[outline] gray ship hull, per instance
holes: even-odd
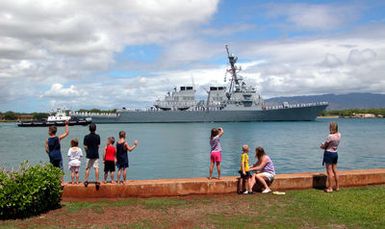
[[[315,120],[318,115],[327,108],[327,104],[320,104],[318,105],[293,107],[262,110],[225,110],[203,111],[122,111],[114,115],[91,115],[93,122],[98,123],[175,123],[198,122],[240,122],[263,121],[310,121]]]

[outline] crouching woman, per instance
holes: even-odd
[[[255,151],[255,157],[256,157],[258,161],[250,168],[250,171],[255,171],[255,172],[252,176],[250,183],[250,187],[252,188],[256,182],[260,183],[263,187],[264,189],[262,192],[263,194],[271,192],[271,190],[268,185],[266,181],[267,180],[270,184],[274,178],[275,174],[275,170],[274,165],[270,157],[267,155],[262,147],[257,147]]]

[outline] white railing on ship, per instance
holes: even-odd
[[[313,103],[296,104],[294,104],[282,105],[272,106],[266,107],[266,110],[273,110],[280,109],[293,108],[310,107],[315,106],[326,105],[329,103],[327,102],[315,102]]]
[[[74,113],[70,113],[76,116],[92,116],[109,117],[116,117],[120,115],[117,113],[104,113],[88,112],[72,112]]]

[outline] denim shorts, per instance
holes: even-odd
[[[337,164],[338,160],[338,154],[337,152],[333,152],[325,151],[324,154],[323,158],[323,162],[322,165],[327,164]]]

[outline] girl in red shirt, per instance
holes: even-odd
[[[103,160],[104,164],[104,183],[107,183],[108,172],[110,172],[111,182],[112,183],[114,183],[114,177],[116,158],[116,150],[114,146],[113,145],[115,141],[115,138],[113,137],[109,137],[107,140],[107,144],[104,150]]]

